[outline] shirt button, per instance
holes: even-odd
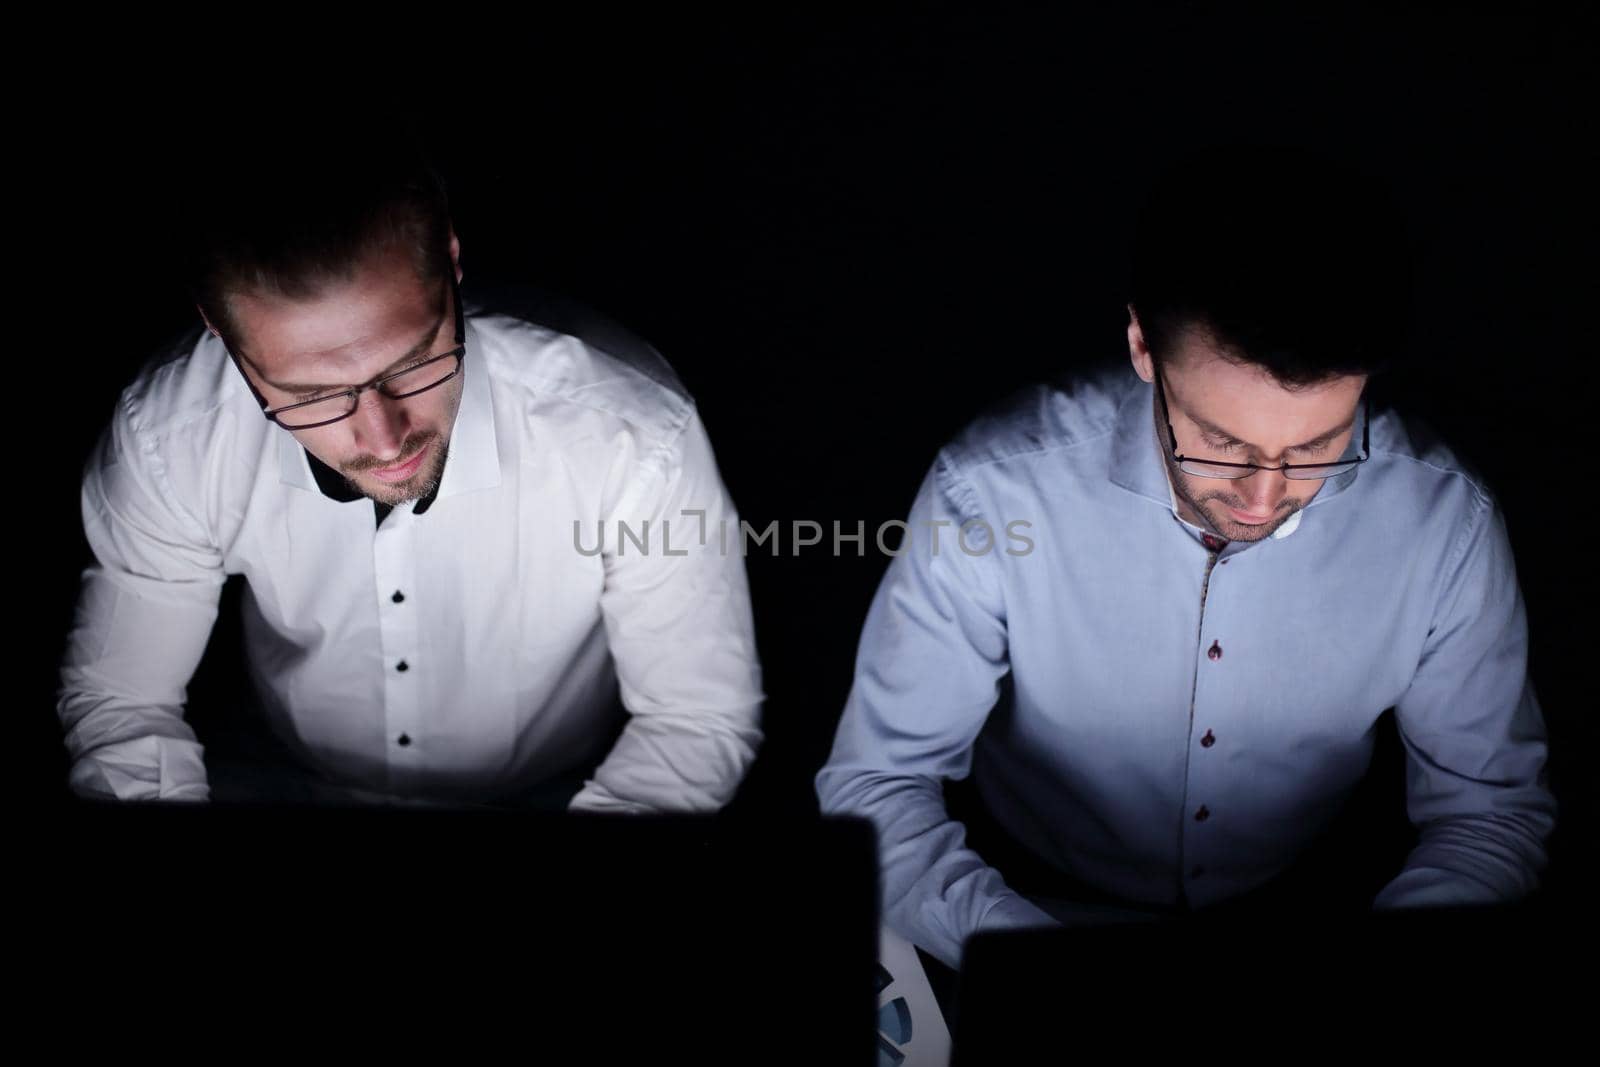
[[[1210,659],[1214,661],[1220,660],[1222,656],[1222,651],[1219,640],[1214,640],[1213,645],[1208,649],[1207,654]]]
[[[404,601],[405,598],[402,592],[397,590],[392,595],[391,599],[394,603],[398,604]]]
[[[1205,872],[1205,868],[1201,865],[1197,865],[1192,868],[1190,874],[1191,878],[1200,878]]]
[[[1196,821],[1204,821],[1209,818],[1210,813],[1208,808],[1203,804],[1195,813],[1194,817]]]
[[[402,660],[396,664],[396,670],[400,672],[408,671],[409,667],[406,661]]]
[[[402,733],[397,740],[399,745],[403,747],[411,745],[411,740],[408,734]]]
[[[1206,733],[1200,740],[1201,745],[1208,748],[1212,746],[1216,740],[1211,730],[1208,729]]]

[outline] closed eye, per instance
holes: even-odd
[[[321,389],[312,391],[305,391],[290,393],[296,403],[309,402],[316,400],[333,398],[341,395],[347,390],[332,390]],[[431,355],[424,355],[384,375],[384,380],[404,374],[435,358]]]
[[[1328,452],[1332,442],[1328,441],[1317,445],[1289,449],[1288,451],[1300,456],[1311,457],[1316,457],[1324,453]]]
[[[1294,457],[1313,459],[1328,451],[1331,441],[1317,445],[1296,447],[1285,450]],[[1208,447],[1226,454],[1235,454],[1247,447],[1236,441],[1207,438]]]
[[[437,357],[430,355],[425,355],[384,376],[387,378],[394,377],[408,372],[432,360]]]

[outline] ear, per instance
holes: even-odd
[[[456,280],[458,284],[464,276],[460,266],[460,241],[455,232],[452,224],[450,230],[450,253],[452,264],[456,274]]]
[[[1127,307],[1130,317],[1130,321],[1127,330],[1130,358],[1136,372],[1143,381],[1150,384],[1154,379],[1154,365],[1133,305],[1128,303]]]
[[[196,308],[210,333],[219,338],[221,338],[220,332],[197,303]]]

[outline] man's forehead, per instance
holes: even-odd
[[[265,371],[281,374],[357,369],[394,360],[436,334],[447,312],[445,302],[409,270],[398,273],[358,275],[349,281],[332,283],[313,296],[297,299],[257,291],[233,293],[228,306],[246,356]]]
[[[1288,386],[1274,378],[1265,368],[1229,357],[1203,344],[1189,350],[1188,357],[1167,367],[1167,380],[1191,422],[1216,435],[1252,445],[1297,447],[1312,444],[1350,427],[1366,381],[1366,375],[1342,375],[1308,386]]]

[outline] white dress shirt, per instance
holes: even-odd
[[[376,525],[370,499],[339,500],[320,490],[304,449],[288,432],[268,422],[215,336],[188,337],[127,387],[86,469],[82,497],[85,530],[96,561],[86,571],[62,669],[59,701],[76,793],[127,799],[207,799],[202,747],[183,717],[186,688],[208,641],[225,577],[243,574],[246,660],[268,726],[304,763],[335,782],[392,796],[475,800],[505,795],[605,757],[570,805],[579,810],[714,810],[729,801],[759,746],[760,676],[743,558],[699,532],[738,521],[695,406],[659,355],[614,354],[520,318],[468,312],[462,398],[435,498],[394,508]],[[619,695],[628,721],[608,753],[594,741],[614,718]]]

